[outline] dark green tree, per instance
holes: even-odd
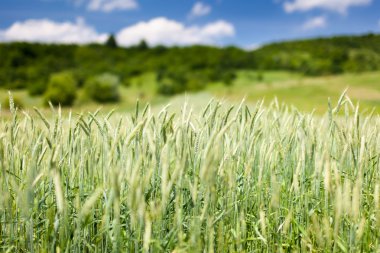
[[[139,44],[137,46],[138,49],[141,50],[145,50],[149,49],[149,46],[145,40],[141,40]]]
[[[110,34],[106,42],[105,43],[106,46],[110,48],[116,48],[118,47],[116,39],[114,35],[115,34]]]

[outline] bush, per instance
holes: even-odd
[[[44,94],[47,88],[47,83],[42,81],[38,81],[40,82],[30,83],[29,83],[27,87],[28,91],[28,93],[32,96],[36,96]]]
[[[36,67],[29,67],[27,71],[27,79],[25,84],[29,94],[32,96],[36,96],[43,95],[47,88],[48,80],[49,82],[48,78],[51,73],[52,72],[49,72],[48,66],[44,67],[38,66],[34,66]]]
[[[156,79],[157,83],[157,92],[162,95],[167,96],[169,96],[184,92],[186,89],[186,84],[188,81],[185,72],[180,68],[173,70],[160,69],[157,73]]]
[[[227,86],[231,86],[236,78],[237,76],[235,72],[231,71],[228,71],[224,73],[221,78],[222,78],[223,83]]]
[[[119,90],[120,81],[118,77],[112,74],[105,73],[98,76],[91,78],[86,81],[85,86],[86,92],[89,97],[95,101],[102,103],[112,102],[116,102],[120,99]]]
[[[183,86],[177,83],[171,79],[165,79],[157,84],[157,92],[162,95],[167,96],[169,96],[177,94],[183,92],[184,90]]]
[[[61,73],[52,74],[50,77],[47,89],[45,93],[45,103],[51,102],[54,106],[55,105],[69,106],[73,104],[76,98],[76,94],[77,82],[72,73],[70,72],[59,72]]]
[[[256,77],[257,81],[262,82],[264,79],[264,73],[262,71],[258,71]]]

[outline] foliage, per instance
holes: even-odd
[[[117,42],[114,35],[112,33],[108,38],[106,42],[105,43],[106,46],[110,48],[116,48],[118,47]]]
[[[256,59],[257,67],[261,69],[286,70],[298,71],[310,75],[320,75],[341,73],[345,71],[349,72],[354,71],[358,72],[372,70],[378,70],[380,62],[380,35],[369,34],[361,36],[346,36],[327,38],[312,39],[306,40],[274,43],[264,46],[259,49],[254,51],[253,54]]]
[[[345,62],[344,67],[345,71],[349,72],[353,72],[355,73],[357,72],[372,71],[376,70],[380,68],[380,54],[375,54],[372,50],[366,49],[360,49],[358,50],[352,50],[349,55],[348,58],[347,62]]]
[[[140,43],[135,47],[140,50],[145,50],[149,49],[149,46],[145,40],[141,40]]]
[[[356,72],[380,70],[380,35],[369,34],[361,36],[347,36],[275,43],[264,46],[254,51],[247,51],[234,47],[228,47],[220,48],[209,46],[168,47],[162,46],[151,47],[144,41],[137,45],[127,48],[117,47],[115,38],[111,35],[105,45],[53,45],[22,43],[6,43],[0,44],[0,88],[15,89],[27,89],[31,95],[40,95],[45,92],[51,74],[64,71],[71,71],[78,80],[78,85],[81,86],[88,78],[107,72],[117,75],[124,83],[128,84],[130,79],[148,72],[164,72],[166,82],[160,84],[157,90],[171,90],[163,93],[173,94],[189,90],[197,90],[202,89],[210,83],[217,82],[232,83],[233,72],[240,70],[254,69],[262,71],[275,70],[295,71],[307,75],[319,76],[347,72]],[[170,77],[176,72],[186,75],[184,83],[176,77]]]
[[[96,101],[101,103],[110,102],[116,102],[120,99],[119,91],[120,81],[118,77],[112,74],[105,73],[98,76],[93,77],[86,81],[85,86],[86,92],[90,98]]]
[[[2,169],[0,180],[0,207],[1,237],[0,246],[2,251],[31,252],[257,252],[376,252],[380,245],[378,238],[380,226],[380,165],[379,160],[380,116],[359,114],[359,109],[352,108],[351,100],[342,96],[337,106],[333,106],[323,117],[316,117],[273,103],[267,109],[259,103],[252,107],[244,104],[234,107],[222,107],[220,103],[211,103],[203,110],[195,112],[185,105],[178,116],[164,109],[158,114],[153,114],[148,105],[141,114],[139,108],[131,115],[94,113],[65,116],[59,113],[47,118],[38,110],[32,114],[15,114],[10,120],[0,120]]]
[[[233,82],[236,78],[237,77],[235,72],[231,71],[226,71],[228,72],[223,73],[221,78],[223,83],[228,86],[232,85]]]
[[[176,66],[166,69],[160,69],[157,73],[158,93],[165,95],[172,95],[184,92],[185,91],[198,91],[204,89],[209,83],[216,82],[220,81],[227,85],[231,85],[236,78],[236,74],[231,70],[227,70],[223,71],[219,68],[211,69],[213,68],[202,68],[193,70],[186,68],[181,68]]]
[[[51,75],[47,89],[44,95],[45,101],[47,104],[49,101],[54,105],[69,106],[73,104],[75,100],[76,96],[77,82],[74,77],[74,75],[70,72],[62,72]]]
[[[262,82],[264,79],[264,73],[262,71],[258,71],[256,75],[256,79],[258,82]]]
[[[22,43],[12,43],[0,44],[0,58],[5,60],[0,61],[0,88],[27,88],[32,95],[40,95],[44,93],[51,74],[64,71],[71,71],[78,80],[80,86],[86,80],[96,75],[107,72],[115,73],[126,84],[130,78],[149,72],[157,72],[161,69],[168,69],[172,72],[180,71],[185,68],[187,72],[197,72],[210,70],[214,72],[233,70],[237,68],[249,68],[253,66],[250,62],[251,56],[241,49],[235,48],[218,48],[207,46],[175,47],[169,48],[162,46],[150,47],[143,40],[139,45],[128,48],[124,48],[101,45],[53,45]]]

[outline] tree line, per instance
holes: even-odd
[[[321,75],[354,72],[380,70],[380,35],[369,34],[360,36],[345,36],[274,43],[266,45],[254,51],[247,51],[237,47],[216,47],[199,45],[183,47],[169,47],[161,46],[149,47],[143,40],[140,44],[127,48],[118,47],[112,35],[104,45],[97,44],[83,45],[65,45],[30,43],[0,43],[0,88],[13,89],[27,89],[32,96],[55,93],[48,89],[56,88],[60,81],[68,83],[72,83],[71,87],[84,87],[92,83],[98,87],[102,87],[99,80],[107,80],[109,87],[115,87],[116,80],[121,85],[128,85],[131,78],[149,72],[155,72],[157,77],[157,92],[166,95],[170,95],[182,92],[186,90],[200,90],[206,85],[213,82],[222,82],[227,85],[231,84],[235,77],[235,71],[241,69],[250,69],[263,71],[270,70],[286,70],[299,72],[308,75]],[[108,101],[103,98],[97,98],[101,101]],[[114,100],[118,96],[113,95]]]
[[[359,72],[380,70],[380,35],[370,34],[360,36],[342,36],[327,38],[322,38],[294,41],[274,43],[265,46],[261,48],[253,53],[258,67],[262,69],[283,70],[287,70],[300,72],[306,75],[316,75],[337,74],[345,72]]]

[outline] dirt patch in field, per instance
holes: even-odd
[[[380,91],[375,90],[375,89],[360,87],[349,87],[348,91],[348,95],[353,98],[367,100],[380,100]]]

